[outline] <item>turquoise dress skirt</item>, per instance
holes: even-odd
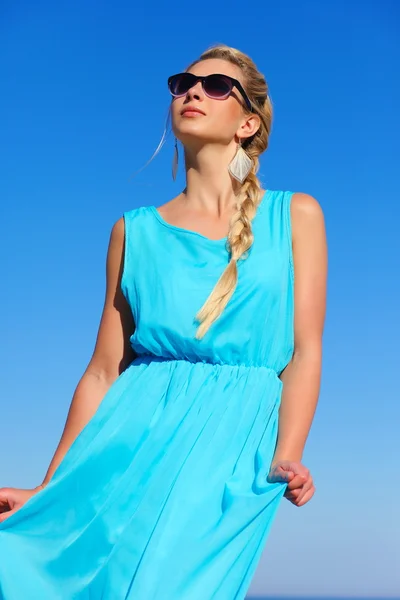
[[[213,324],[202,340],[195,340],[196,316],[228,262],[226,238],[215,240],[166,222],[154,206],[139,207],[125,213],[125,257],[121,285],[137,326],[130,340],[137,357],[109,388],[98,409],[71,446],[48,485],[0,525],[0,599],[7,600],[239,600],[245,598],[287,484],[266,481],[277,442],[279,409],[283,384],[279,376],[292,357],[294,344],[294,280],[290,208],[291,192],[265,191],[252,224],[255,239],[247,259],[239,262],[239,283],[222,316]]]

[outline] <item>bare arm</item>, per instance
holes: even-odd
[[[124,232],[124,221],[121,217],[113,226],[109,242],[106,267],[106,292],[104,306],[93,354],[88,365],[75,390],[62,436],[44,479],[40,487],[47,485],[68,450],[75,439],[95,413],[110,386],[134,358],[134,353],[129,343],[129,338],[134,330],[134,323],[130,308],[120,288],[120,284],[123,266]]]
[[[280,376],[283,383],[282,396],[279,417],[278,441],[273,461],[284,460],[301,461],[304,448],[314,416],[319,395],[320,387],[322,355],[322,338],[326,308],[327,248],[324,219],[321,207],[313,197],[306,194],[298,193],[293,195],[291,208],[294,268],[295,274],[295,306],[294,327],[295,345],[293,358]]]

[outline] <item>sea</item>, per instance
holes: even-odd
[[[390,598],[384,597],[370,597],[366,596],[362,597],[348,597],[340,596],[342,597],[320,596],[281,596],[246,596],[246,600],[400,600],[400,595],[397,597],[391,596]]]

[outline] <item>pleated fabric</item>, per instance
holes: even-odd
[[[284,483],[269,484],[267,477],[277,440],[282,383],[278,377],[293,356],[294,282],[290,210],[291,192],[267,190],[253,220],[254,241],[247,259],[239,263],[239,283],[222,316],[213,324],[202,340],[195,340],[195,314],[207,298],[228,261],[226,238],[215,240],[166,222],[154,206],[140,207],[125,213],[125,254],[121,288],[130,305],[136,326],[130,340],[137,357],[110,387],[94,416],[74,441],[48,485],[0,525],[0,599],[5,600],[244,600],[286,487]]]

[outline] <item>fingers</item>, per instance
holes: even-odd
[[[17,511],[17,509],[13,509],[15,510],[10,510],[6,512],[1,513],[0,516],[0,523],[4,522],[6,519]]]
[[[299,503],[302,500],[306,493],[313,488],[315,491],[315,487],[312,479],[310,478],[304,485],[297,499]]]
[[[298,500],[297,506],[301,506],[303,505],[311,499],[315,492],[315,487],[313,486],[309,489],[299,501]]]
[[[298,488],[294,490],[285,490],[284,496],[296,506],[301,506],[311,499],[315,492],[315,487],[312,480],[306,484],[303,488]]]
[[[315,487],[309,470],[300,461],[283,460],[279,460],[272,466],[268,480],[272,482],[287,482],[287,487],[283,495],[296,506],[302,506],[312,497],[315,491]]]
[[[267,479],[269,483],[285,483],[289,482],[292,478],[294,473],[290,472],[285,472],[281,471],[283,472],[273,472],[268,475]]]
[[[274,464],[272,464],[271,471],[271,476],[274,478],[278,477],[277,481],[288,481],[293,482],[294,478],[298,482],[303,482],[310,477],[310,473],[307,467],[306,467],[301,463],[297,461],[284,460],[280,460]]]
[[[10,488],[0,488],[0,502],[7,500],[7,498],[11,490]]]
[[[268,481],[272,483],[279,482],[284,482],[288,484],[283,495],[296,506],[301,506],[311,499],[315,491],[314,483],[308,468],[298,461],[285,460],[281,460],[273,464],[268,477]]]
[[[1,488],[0,491],[0,513],[4,512],[5,511],[9,511],[11,507],[10,506],[10,495],[11,489],[9,488]]]
[[[276,481],[278,481],[291,482],[295,475],[292,471],[285,471],[279,468],[276,472],[275,477],[276,475]]]
[[[291,501],[293,501],[297,500],[298,497],[301,491],[302,490],[298,489],[291,491],[288,488],[285,490],[284,497]]]
[[[301,487],[303,487],[307,480],[306,476],[300,475],[294,475],[293,479],[288,483],[288,488],[291,490]]]

